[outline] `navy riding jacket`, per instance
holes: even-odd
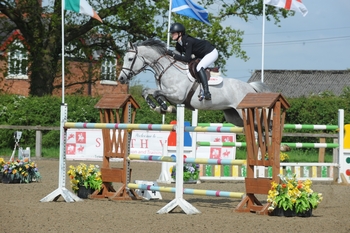
[[[173,59],[186,62],[190,62],[192,60],[191,55],[193,54],[198,58],[202,58],[209,53],[212,52],[215,48],[210,42],[192,37],[188,35],[183,35],[182,38],[182,45],[180,45],[177,41],[176,45],[176,49],[181,55],[175,54]],[[182,54],[183,54],[185,55],[183,57]]]

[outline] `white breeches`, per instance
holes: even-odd
[[[214,50],[202,58],[200,62],[198,63],[197,68],[196,67],[197,72],[202,68],[206,69],[208,66],[216,61],[218,57],[218,53],[217,49],[214,49]]]

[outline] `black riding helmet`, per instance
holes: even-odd
[[[175,23],[171,25],[169,32],[172,33],[178,32],[182,32],[183,36],[185,33],[185,27],[181,24],[179,23]]]

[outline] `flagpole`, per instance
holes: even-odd
[[[169,50],[170,46],[170,35],[169,30],[170,32],[171,18],[172,2],[172,0],[170,0],[169,3],[169,7],[168,22],[167,37],[167,47]]]
[[[264,42],[265,26],[265,4],[263,1],[263,17],[262,32],[262,61],[261,76],[261,81],[263,84],[264,80]]]
[[[61,195],[66,202],[83,201],[78,196],[74,194],[70,191],[66,189],[65,184],[66,186],[66,156],[65,152],[66,136],[66,131],[64,128],[64,124],[67,120],[68,108],[66,103],[65,105],[64,92],[65,94],[64,86],[65,88],[64,79],[65,76],[64,57],[64,8],[65,0],[61,0],[61,34],[62,40],[61,46],[62,74],[62,101],[60,109],[60,128],[59,163],[59,173],[58,188],[39,201],[46,202],[57,201]]]
[[[64,7],[65,1],[63,0],[61,2],[61,16],[62,14],[61,21],[61,39],[62,37],[61,44],[61,53],[62,69],[61,67],[62,75],[62,105],[65,101],[65,89],[64,91],[65,85],[65,69],[64,65],[65,61],[64,50]]]
[[[172,4],[172,0],[170,0],[169,3],[169,7],[168,22],[168,28],[166,34],[167,32],[167,49],[171,48],[170,47],[170,32],[169,34],[171,23],[171,14]],[[165,124],[165,114],[162,114],[162,124]]]

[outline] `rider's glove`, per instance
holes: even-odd
[[[175,54],[174,53],[172,50],[167,50],[166,53],[168,55],[174,57]]]

